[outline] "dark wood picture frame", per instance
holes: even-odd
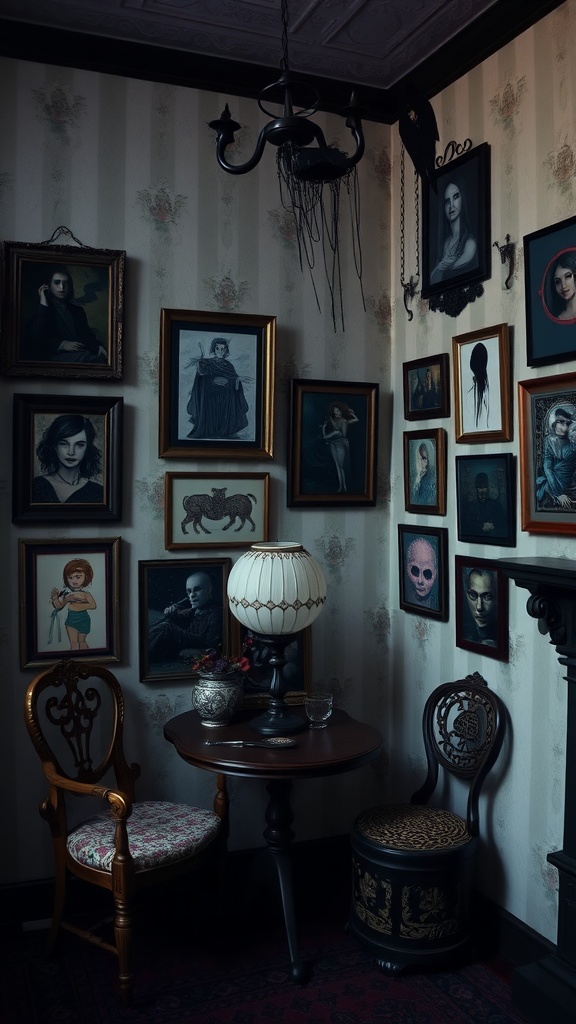
[[[422,188],[423,227],[422,232],[422,298],[428,298],[452,289],[489,278],[491,271],[490,180],[490,147],[486,142],[476,147],[470,148],[460,156],[436,168],[430,180],[425,179]],[[460,204],[461,231],[464,235],[461,247],[452,245],[453,256],[451,252],[451,227],[445,204],[450,200]],[[467,247],[474,250],[465,264],[447,269],[440,264],[450,258],[461,261],[468,255]]]
[[[442,428],[403,432],[404,495],[406,511],[436,515],[446,515],[447,458],[446,453],[446,431]]]
[[[576,468],[576,373],[572,373],[518,382],[520,444],[521,525],[523,530],[532,533],[576,535],[576,488],[573,481]]]
[[[403,363],[404,418],[411,421],[445,417],[450,415],[450,394],[449,355],[444,353],[428,358],[423,358]]]
[[[576,299],[570,303],[561,292],[567,289],[569,296],[576,285],[576,215],[523,236],[525,285],[527,363],[532,368],[576,359]]]
[[[1,312],[2,343],[0,369],[5,375],[21,377],[48,377],[98,380],[121,379],[123,371],[122,339],[123,335],[125,251],[84,247],[5,241],[2,246],[2,270],[3,298]],[[67,315],[63,321],[57,313],[62,303],[55,294],[57,277],[68,276]],[[71,324],[76,338],[68,338]]]
[[[510,338],[508,324],[503,323],[457,336],[452,338],[455,406],[455,439],[457,443],[478,444],[492,443],[512,440],[511,370]]]
[[[311,626],[294,635],[293,640],[286,648],[286,664],[284,668],[284,676],[287,688],[284,698],[288,704],[302,704],[311,687]],[[253,642],[246,652],[252,666],[244,675],[244,693],[242,707],[265,706],[269,703],[269,691],[272,678],[272,669],[268,662],[269,652],[264,637],[261,641],[256,634],[252,634]],[[252,632],[235,620],[233,627],[237,632],[236,648],[240,650],[245,639]]]
[[[227,597],[227,581],[231,566],[230,558],[193,558],[188,559],[164,559],[138,562],[139,624],[139,672],[141,682],[182,681],[191,681],[198,676],[191,669],[192,654],[188,657],[180,657],[180,651],[189,649],[180,645],[178,636],[162,635],[158,627],[166,619],[165,610],[174,605],[181,610],[190,610],[190,602],[186,593],[186,585],[188,578],[196,574],[203,574],[208,576],[212,585],[215,603],[221,614],[221,634],[217,642],[227,654],[233,649],[232,622]],[[204,647],[196,649],[200,654],[216,645],[207,642]],[[154,628],[154,638],[150,634]]]
[[[447,621],[449,613],[448,600],[448,530],[443,528],[411,526],[398,524],[399,574],[399,602],[401,610],[442,621]]]
[[[15,393],[13,397],[13,476],[12,519],[14,523],[46,522],[118,521],[122,515],[122,466],[123,398]],[[81,461],[71,442],[83,433],[85,446]],[[74,471],[87,482],[79,489],[65,479]],[[74,459],[68,466],[64,460]]]
[[[477,654],[505,662],[509,661],[509,626],[508,607],[509,585],[508,578],[495,560],[455,555],[455,566],[456,646]]]
[[[165,474],[165,549],[170,550],[217,547],[245,547],[268,540],[269,522],[269,473],[196,473],[176,472]]]
[[[291,386],[288,470],[288,507],[337,508],[369,507],[376,505],[376,470],[379,384],[375,383],[357,383],[300,379],[292,379]],[[345,433],[341,428],[342,417],[337,417],[337,406],[343,411],[347,426]]]
[[[510,453],[455,456],[458,539],[464,542],[512,547],[516,546],[516,491],[515,456]]]
[[[43,667],[60,659],[89,660],[95,662],[118,662],[120,658],[120,537],[102,539],[78,539],[64,542],[54,539],[19,539],[20,668]],[[86,609],[74,609],[66,599],[75,590],[88,594]],[[82,643],[82,635],[87,646],[73,647],[73,643]],[[71,588],[70,583],[74,573],[78,573]]]
[[[179,309],[162,309],[160,327],[160,385],[159,456],[179,458],[223,458],[252,459],[273,458],[274,381],[276,316],[191,311]]]

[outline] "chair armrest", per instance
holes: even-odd
[[[76,795],[96,797],[106,801],[109,805],[113,817],[118,820],[126,819],[132,814],[132,804],[128,797],[123,793],[105,786],[69,779],[57,772],[53,765],[49,763],[44,763],[43,768],[46,776],[51,785]]]

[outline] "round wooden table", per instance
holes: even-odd
[[[291,963],[290,976],[296,982],[306,982],[308,973],[300,957],[297,940],[290,853],[294,833],[291,828],[293,817],[290,797],[294,779],[323,777],[340,774],[363,766],[376,758],[381,748],[382,738],[377,729],[355,720],[342,710],[334,710],[325,729],[309,729],[303,707],[294,707],[294,711],[302,716],[304,730],[292,736],[297,745],[287,749],[265,749],[254,747],[207,746],[207,741],[228,740],[252,741],[261,739],[249,725],[255,711],[241,711],[231,725],[218,728],[207,728],[201,725],[198,713],[190,710],[166,722],[163,733],[184,760],[196,767],[218,773],[215,807],[222,819],[228,819],[228,800],[225,777],[229,775],[268,780],[267,789],[269,794],[264,835],[268,848],[276,863]]]

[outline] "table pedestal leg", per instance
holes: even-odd
[[[291,780],[278,780],[269,782],[267,788],[270,798],[266,812],[267,827],[263,834],[276,865],[280,888],[291,964],[290,976],[293,981],[304,984],[308,979],[308,972],[301,960],[297,942],[290,846],[294,838],[294,833],[290,827],[293,819],[290,798],[292,786]]]

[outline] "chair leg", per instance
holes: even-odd
[[[132,914],[131,909],[125,901],[116,898],[115,902],[116,912],[114,922],[115,943],[118,955],[119,969],[119,987],[122,1000],[127,1006],[131,1003],[133,986],[132,959]]]
[[[60,928],[64,912],[66,893],[67,873],[65,864],[64,855],[57,847],[55,853],[55,871],[54,896],[52,920],[46,942],[46,950],[49,955],[53,952]]]
[[[222,834],[216,864],[214,870],[214,875],[217,891],[217,900],[220,911],[224,911],[227,899],[228,867],[229,812],[230,802],[227,787],[227,780],[224,774],[217,774],[216,794],[214,800],[214,811],[222,821]]]

